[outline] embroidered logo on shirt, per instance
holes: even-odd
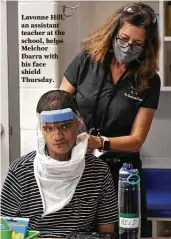
[[[139,93],[134,90],[132,86],[128,88],[128,91],[124,93],[125,96],[132,99],[139,101],[141,101],[142,103],[143,99],[141,98],[140,97]]]

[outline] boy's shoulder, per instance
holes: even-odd
[[[94,167],[97,172],[98,170],[106,172],[108,170],[108,166],[107,165],[102,159],[98,158],[92,154],[88,154],[88,152],[85,157],[85,164],[90,167]]]
[[[33,166],[33,162],[36,155],[36,151],[32,151],[28,153],[17,159],[11,164],[10,169],[10,170],[15,171],[23,167],[25,168],[27,166]]]
[[[93,167],[96,172],[100,171],[100,172],[105,174],[108,170],[108,166],[107,165],[102,159],[98,158],[92,154],[88,153],[85,156],[85,164],[87,169],[91,169],[92,171]],[[32,167],[33,167],[33,165],[34,159],[36,155],[36,151],[31,151],[31,152],[17,159],[11,164],[10,169],[10,170],[15,171],[17,171],[23,168]]]

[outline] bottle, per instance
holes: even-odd
[[[119,217],[119,238],[122,239],[139,239],[140,237],[140,224],[141,220],[140,207],[141,204],[140,199],[140,179],[139,175],[138,170],[133,168],[132,164],[130,164],[124,163],[122,167],[119,172],[119,176],[118,195]]]

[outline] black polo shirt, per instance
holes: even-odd
[[[86,52],[82,51],[77,55],[68,67],[64,74],[68,81],[77,89],[76,94],[76,99],[79,106],[80,112],[84,119],[88,130],[93,126],[97,128],[102,127],[101,134],[108,137],[112,137],[129,135],[135,118],[140,107],[157,109],[160,91],[160,79],[157,73],[149,80],[149,88],[142,91],[135,90],[135,77],[122,77],[115,85],[113,81],[109,62],[101,63],[95,63]],[[102,90],[97,103],[96,101],[101,86]],[[95,114],[95,123],[92,122],[92,118]],[[105,79],[103,85],[102,84],[103,79]]]

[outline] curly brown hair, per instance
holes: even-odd
[[[145,89],[148,85],[148,78],[152,76],[156,72],[157,66],[157,61],[159,49],[160,41],[159,37],[158,24],[155,12],[150,6],[141,2],[131,3],[123,6],[111,15],[102,26],[93,33],[83,45],[83,49],[89,54],[93,61],[104,63],[106,55],[111,47],[112,43],[114,39],[117,35],[119,30],[124,24],[124,23],[128,23],[138,27],[143,27],[146,33],[145,46],[143,51],[140,57],[141,64],[135,64],[130,64],[128,75],[135,74],[138,82],[138,88]]]

